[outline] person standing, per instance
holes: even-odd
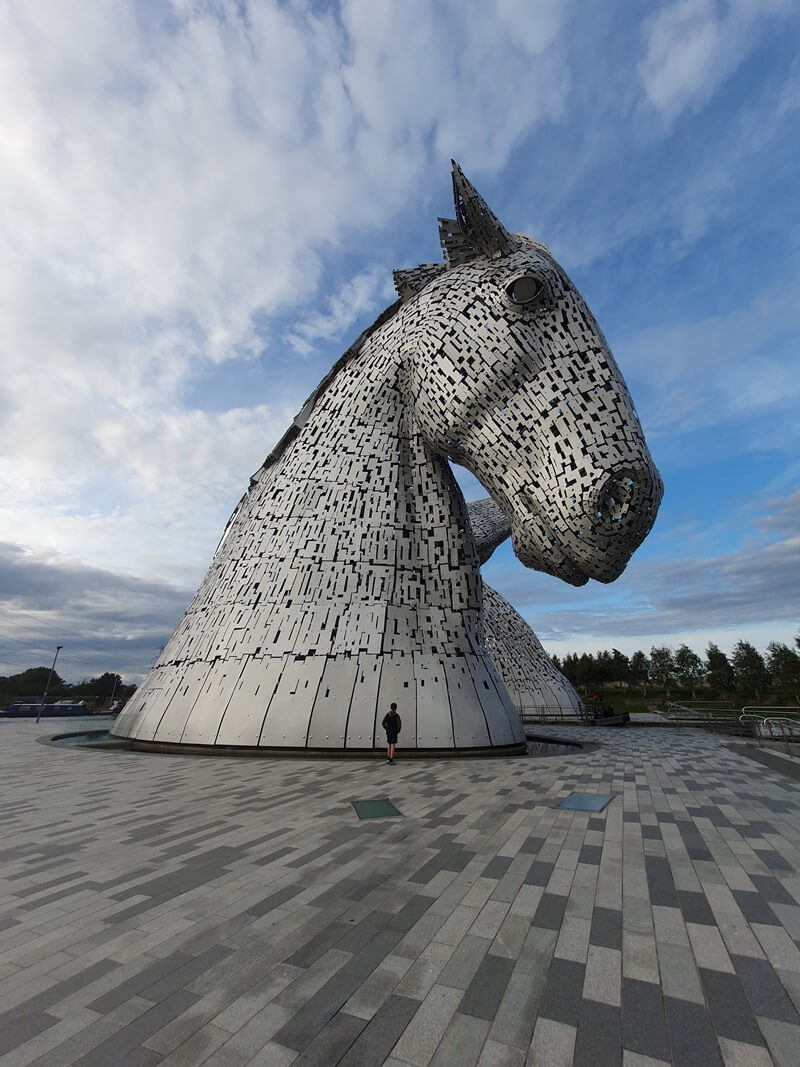
[[[394,764],[394,759],[395,749],[399,734],[402,725],[400,716],[397,712],[397,703],[391,703],[389,712],[384,717],[382,721],[382,726],[386,733],[387,745],[387,763]]]

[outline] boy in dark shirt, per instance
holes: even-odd
[[[387,744],[387,763],[394,764],[395,747],[397,742],[402,723],[400,717],[397,712],[397,707],[396,703],[391,703],[389,712],[384,717],[382,721],[382,726],[386,732]]]

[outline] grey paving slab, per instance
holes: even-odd
[[[763,1041],[750,1005],[737,976],[700,968],[700,975],[715,1034],[741,1042],[754,1045],[762,1044]]]
[[[360,1033],[340,1062],[341,1067],[371,1067],[375,1064],[383,1064],[419,1008],[419,1003],[412,999],[399,996],[390,996]]]
[[[419,1067],[425,1067],[433,1056],[455,1013],[462,996],[462,992],[443,985],[434,985],[427,995],[394,1047],[393,1054],[403,1061]]]
[[[678,1067],[724,1067],[717,1039],[710,1018],[703,1006],[667,997],[664,1004],[672,1052],[672,1062]]]
[[[605,1067],[618,1067],[622,1064],[621,1011],[612,1006],[591,1001],[585,1001],[581,1004],[574,1055],[574,1067],[596,1067],[601,1064]]]
[[[625,1067],[796,1064],[800,1030],[800,785],[774,768],[754,763],[708,734],[683,730],[573,731],[601,745],[591,752],[541,760],[407,761],[392,767],[358,761],[247,761],[56,749],[35,744],[42,731],[22,722],[5,724],[0,760],[0,798],[9,802],[0,875],[0,1045],[9,1064],[66,1067],[70,1064],[238,1064],[348,1063],[517,1067],[529,1063],[620,1063]],[[389,795],[405,814],[402,820],[359,823],[349,804],[354,797]],[[601,814],[561,811],[554,805],[572,792],[616,794]]]
[[[198,998],[183,990],[172,993],[159,1003],[151,1007],[122,1029],[73,1062],[79,1067],[100,1067],[117,1062],[124,1057],[143,1051],[144,1042],[168,1022],[180,1015],[194,1004]]]
[[[622,916],[621,911],[597,906],[593,910],[591,919],[590,944],[620,950],[622,946]]]
[[[769,1019],[758,1020],[776,1067],[791,1067],[797,1064],[797,1051],[800,1046],[800,1028],[787,1023]]]
[[[656,1059],[670,1061],[670,1046],[666,1023],[663,1000],[660,988],[654,984],[626,978],[623,981],[622,1000],[623,1042],[625,1049]]]
[[[365,1021],[340,1011],[318,1032],[305,1048],[302,1054],[290,1062],[300,1067],[329,1067],[340,1062],[367,1025]],[[274,1043],[282,1044],[279,1039]]]
[[[494,1020],[496,1013],[501,1002],[513,970],[513,960],[491,955],[484,956],[466,990],[458,1009],[461,1013],[475,1016],[490,1021]]]
[[[54,1025],[58,1022],[56,1017],[40,1011],[35,1012],[14,1014],[6,1019],[0,1031],[0,1056],[16,1048],[41,1032]]]
[[[546,1064],[550,1067],[572,1067],[577,1031],[573,1026],[540,1016],[537,1020],[527,1062],[532,1065]]]
[[[565,959],[553,958],[547,974],[546,983],[539,1005],[540,1015],[573,1026],[577,1025],[585,976],[585,965]]]
[[[795,1025],[800,1025],[800,1017],[797,1010],[778,975],[769,963],[765,960],[747,957],[731,956],[732,960],[746,996],[755,1015],[780,1020]]]
[[[455,1063],[461,1067],[474,1067],[479,1058],[489,1030],[489,1023],[481,1019],[456,1013],[450,1023],[430,1062],[430,1067],[452,1067]]]

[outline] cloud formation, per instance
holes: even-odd
[[[766,621],[779,624],[785,639],[800,626],[798,607],[800,603],[800,490],[787,499],[767,500],[763,512],[750,517],[751,533],[742,548],[704,557],[686,555],[661,562],[633,560],[623,578],[607,594],[593,586],[568,607],[546,579],[532,574],[521,577],[508,571],[506,564],[485,567],[485,578],[504,595],[513,599],[539,636],[549,646],[576,639],[609,648],[619,638],[636,638],[644,648],[651,643],[669,643],[669,635],[699,631],[727,631],[745,638],[750,630]]]
[[[291,346],[306,353],[319,338],[330,339],[384,298],[386,288],[374,267],[359,271],[310,316],[307,303],[322,281],[323,251],[390,222],[426,178],[430,159],[441,165],[457,147],[477,166],[498,166],[522,134],[559,113],[566,75],[559,57],[560,4],[543,3],[534,21],[523,16],[526,5],[505,0],[490,17],[453,3],[392,6],[353,2],[321,14],[307,5],[182,3],[168,7],[112,3],[96,9],[5,2],[0,57],[0,198],[6,209],[0,222],[0,340],[4,369],[0,406],[6,413],[0,445],[0,480],[7,505],[30,521],[46,507],[72,512],[81,496],[105,509],[101,479],[125,488],[115,502],[121,516],[146,496],[164,524],[172,523],[181,486],[228,487],[281,432],[291,411],[316,382],[299,375],[293,403],[276,405],[268,393],[253,410],[223,413],[186,409],[186,389],[217,364],[242,365],[274,350],[269,316],[302,305],[299,324],[286,332]],[[41,522],[26,521],[36,545],[48,545]],[[531,102],[522,112],[514,105],[520,92]],[[415,55],[414,78],[408,77],[408,50]],[[495,77],[499,56],[504,57],[505,77]]]
[[[113,663],[126,680],[138,681],[144,668],[153,661],[192,594],[165,582],[145,581],[136,577],[106,571],[56,556],[38,557],[17,544],[0,543],[0,646],[2,653],[1,672],[8,674],[50,662],[57,644],[64,646],[58,662],[61,675],[73,681],[99,673],[98,663]]]
[[[716,0],[675,0],[652,15],[646,30],[647,49],[639,68],[649,102],[667,118],[672,119],[685,107],[701,108],[751,51],[763,28],[761,22],[768,17],[791,14],[792,4],[786,0],[727,0],[721,3]]]
[[[302,318],[285,334],[285,339],[294,351],[303,356],[310,355],[318,341],[339,338],[362,316],[368,313],[380,301],[387,304],[397,297],[391,282],[391,271],[384,266],[375,266],[361,272],[349,280],[334,294],[327,298],[325,310]]]
[[[797,21],[788,0],[676,0],[633,15],[628,4],[584,6],[561,0],[382,4],[353,0],[330,4],[222,0],[56,5],[0,0],[0,538],[29,554],[14,559],[18,597],[7,605],[8,637],[36,648],[69,627],[99,641],[91,673],[120,668],[102,642],[115,599],[86,601],[75,619],[38,606],[38,581],[65,592],[78,568],[86,566],[90,589],[119,577],[120,621],[169,631],[174,600],[159,588],[193,589],[246,482],[330,365],[391,298],[391,268],[439,258],[434,216],[449,212],[448,157],[457,156],[506,223],[547,241],[584,290],[609,336],[669,479],[677,479],[712,434],[743,464],[758,449],[774,457],[775,481],[796,485],[798,385],[793,363],[798,326],[796,249],[789,237],[797,220],[797,152],[792,135],[800,102],[800,70],[794,57]],[[736,572],[728,547],[717,544],[718,576]],[[660,599],[664,625],[683,610]],[[766,609],[768,574],[751,595]],[[529,577],[517,567],[512,585],[524,589]]]

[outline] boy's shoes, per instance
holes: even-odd
[[[394,759],[391,759],[387,761],[389,764],[394,765],[395,761]]]

